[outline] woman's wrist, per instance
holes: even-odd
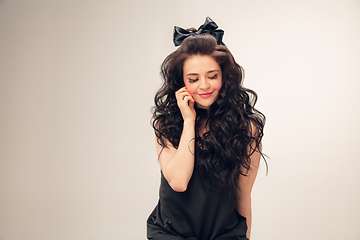
[[[195,120],[193,119],[188,119],[184,120],[184,124],[183,122],[184,126],[186,125],[189,126],[195,126]]]

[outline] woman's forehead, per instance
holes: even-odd
[[[190,56],[184,63],[183,69],[184,75],[188,75],[188,74],[192,75],[199,74],[208,74],[217,71],[221,71],[219,64],[217,63],[213,57],[206,55],[196,55],[194,56]]]

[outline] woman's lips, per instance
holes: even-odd
[[[203,98],[207,98],[211,96],[213,92],[208,92],[210,93],[199,94],[199,96],[201,96]]]

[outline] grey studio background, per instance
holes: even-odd
[[[8,1],[0,0],[0,240],[7,240],[80,240],[111,239],[146,240],[146,219],[158,201],[159,171],[150,121],[154,95],[160,83],[159,68],[163,58],[176,49],[172,42],[172,26],[199,27],[209,15],[225,32],[224,41],[246,71],[245,86],[254,89],[259,95],[258,107],[267,117],[263,143],[265,153],[270,156],[268,176],[263,162],[253,192],[253,217],[252,240],[301,240],[305,239],[360,240],[360,148],[359,144],[360,100],[360,0],[306,0],[298,1],[276,0],[181,1],[161,0],[107,1],[53,0]]]

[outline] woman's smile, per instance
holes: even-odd
[[[209,93],[198,94],[203,98],[207,98],[211,96],[213,92],[209,92]]]

